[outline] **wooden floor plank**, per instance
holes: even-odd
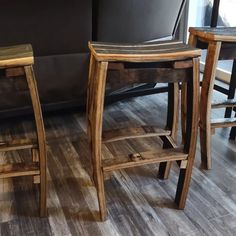
[[[48,218],[42,220],[38,216],[38,192],[37,187],[31,183],[30,177],[22,177],[0,183],[0,229],[1,235],[134,235],[226,235],[235,235],[236,209],[236,142],[227,140],[230,128],[217,129],[212,141],[213,157],[213,169],[209,171],[200,170],[200,154],[199,143],[196,157],[188,199],[184,211],[176,210],[173,200],[175,195],[178,169],[174,164],[169,179],[163,182],[157,179],[158,164],[155,164],[114,172],[105,184],[108,210],[108,219],[105,223],[98,222],[98,206],[95,188],[91,180],[92,172],[89,167],[90,155],[86,138],[86,124],[83,114],[73,113],[45,116],[45,122],[48,145],[48,183],[49,188],[48,197]],[[131,99],[107,106],[104,117],[104,129],[124,128],[130,125],[143,125],[150,124],[165,128],[166,110],[166,96],[162,94]],[[156,139],[151,137],[146,140],[141,138],[137,140],[124,140],[114,143],[108,143],[103,148],[103,154],[113,159],[115,155],[139,152],[153,151],[153,146],[162,144]],[[31,117],[20,121],[5,121],[0,123],[0,140],[16,138],[24,138],[31,139],[35,137],[33,132],[34,128]],[[16,152],[0,153],[0,164],[8,164],[30,160],[29,152],[25,150]],[[214,111],[213,118],[221,118],[224,111]],[[180,136],[177,140],[180,144]]]

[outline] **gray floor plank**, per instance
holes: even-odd
[[[105,235],[142,235],[161,235],[189,235],[193,236],[206,235],[236,235],[236,142],[227,140],[229,129],[219,129],[213,137],[212,147],[213,151],[213,169],[209,171],[200,170],[200,150],[198,145],[188,200],[184,211],[177,210],[173,202],[176,189],[178,169],[174,164],[169,179],[162,182],[156,178],[159,165],[151,165],[114,172],[111,178],[105,183],[108,212],[108,220],[104,222],[98,222],[98,205],[96,191],[91,178],[91,163],[86,136],[86,125],[84,114],[72,112],[67,114],[45,116],[45,123],[48,147],[48,218],[42,219],[38,218],[38,188],[32,184],[30,178],[23,178],[0,181],[0,229],[1,235]],[[166,111],[166,96],[162,94],[142,97],[132,99],[107,106],[104,117],[104,128],[108,129],[148,123],[165,127]],[[34,137],[32,118],[25,118],[24,120],[4,121],[0,123],[0,140],[9,139],[13,137],[25,137],[30,138]],[[152,149],[159,142],[153,138],[146,140],[141,139],[136,141],[124,141],[114,144],[107,144],[103,149],[104,154],[112,157],[116,154],[128,153],[132,150],[143,151]],[[22,161],[29,158],[29,153],[25,152],[0,153],[0,163]],[[222,112],[214,112],[213,117],[222,117]]]

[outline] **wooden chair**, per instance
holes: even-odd
[[[136,44],[120,44],[95,42],[89,43],[91,54],[89,76],[87,102],[87,110],[88,136],[90,144],[94,174],[94,180],[97,190],[101,220],[106,220],[106,206],[104,184],[104,176],[111,171],[138,166],[154,163],[160,163],[162,172],[161,170],[159,177],[162,178],[168,168],[168,164],[175,160],[179,164],[180,172],[175,201],[180,209],[184,208],[190,182],[191,175],[195,152],[198,122],[199,68],[199,62],[200,50],[185,45],[178,41],[164,41],[156,43]],[[183,146],[178,147],[173,139],[175,131],[177,112],[169,112],[169,123],[166,130],[160,129],[153,126],[144,126],[133,128],[131,127],[107,131],[102,130],[104,100],[106,81],[109,80],[109,74],[107,74],[107,70],[111,62],[148,63],[156,63],[154,67],[149,69],[149,73],[145,76],[144,70],[140,69],[139,71],[130,68],[126,70],[129,80],[126,80],[124,75],[119,78],[129,84],[134,83],[148,83],[165,82],[170,84],[169,86],[175,87],[180,82],[187,84],[187,93],[189,97],[187,104],[187,124],[186,141]],[[163,146],[158,148],[156,152],[129,153],[131,155],[117,156],[114,160],[102,155],[102,145],[111,142],[127,139],[141,138],[139,137],[155,137],[163,142]],[[150,77],[150,70],[156,76]]]
[[[15,140],[3,142],[0,143],[0,151],[3,152],[27,149],[31,149],[32,157],[32,163],[20,163],[1,165],[0,168],[0,178],[6,178],[22,176],[33,176],[34,183],[40,183],[40,216],[44,218],[47,214],[46,203],[46,151],[45,134],[43,121],[37,87],[32,65],[33,65],[34,61],[33,53],[31,45],[17,45],[19,46],[4,47],[0,47],[0,68],[5,70],[6,77],[15,77],[25,75],[31,99],[33,108],[36,125],[37,137],[37,141],[35,142],[28,140]]]
[[[201,41],[208,44],[207,54],[201,92],[200,126],[201,155],[203,168],[210,169],[212,165],[211,160],[211,134],[214,133],[215,128],[226,127],[236,127],[236,118],[228,118],[228,117],[221,119],[211,120],[211,109],[222,108],[231,108],[236,107],[236,100],[231,97],[227,100],[221,101],[216,104],[212,104],[212,95],[214,86],[216,69],[217,64],[218,60],[223,59],[225,60],[230,59],[234,59],[233,72],[231,78],[231,89],[235,90],[236,72],[235,68],[236,50],[236,27],[229,27],[209,28],[211,27],[193,28],[188,29],[190,33],[189,44],[196,47],[197,42]],[[231,129],[231,138],[235,138],[235,129]]]

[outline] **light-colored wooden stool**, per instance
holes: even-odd
[[[180,172],[175,201],[180,209],[184,208],[187,196],[195,154],[198,122],[199,94],[199,58],[201,51],[184,44],[178,41],[162,41],[164,42],[131,45],[93,42],[89,44],[91,55],[88,88],[87,107],[88,136],[90,144],[94,174],[94,180],[97,190],[101,220],[106,220],[106,206],[104,186],[104,176],[111,171],[138,166],[154,163],[161,163],[161,176],[159,177],[163,178],[169,167],[169,163],[175,161],[179,164]],[[139,70],[127,69],[127,74],[132,74],[133,81],[127,79],[126,83],[138,82],[142,83],[165,82],[173,85],[181,82],[187,85],[187,93],[189,98],[187,102],[187,126],[186,141],[183,146],[178,147],[173,138],[173,133],[177,124],[172,124],[165,130],[152,126],[131,127],[107,131],[102,131],[105,90],[108,66],[114,62],[147,63],[154,62],[161,63],[155,68],[150,69],[156,75],[152,78],[148,77],[148,82],[143,78],[142,74]],[[112,159],[102,155],[102,144],[141,137],[155,137],[164,143],[157,151],[144,152],[140,153],[132,153]],[[173,115],[177,116],[176,111],[173,111]],[[175,122],[175,118],[171,119]]]
[[[236,107],[236,99],[232,99],[232,97],[229,99],[217,102],[216,104],[212,104],[212,97],[215,79],[216,70],[217,64],[219,59],[228,60],[232,59],[236,60],[236,27],[227,27],[211,28],[207,27],[199,28],[192,28],[192,26],[189,30],[190,34],[189,43],[192,46],[196,46],[198,40],[208,44],[207,54],[203,79],[202,83],[200,108],[200,135],[201,151],[202,167],[206,169],[210,169],[212,165],[211,156],[211,136],[216,128],[229,127],[236,127],[236,117],[230,118],[215,119],[211,120],[211,109],[224,108],[231,108]],[[230,80],[236,81],[235,67]],[[235,138],[234,129],[231,132],[231,138]]]
[[[8,142],[0,142],[0,151],[4,152],[16,150],[31,149],[32,157],[32,163],[17,163],[9,165],[0,165],[0,178],[6,178],[22,176],[33,176],[34,183],[40,183],[40,216],[44,218],[47,214],[46,201],[46,188],[47,190],[46,181],[46,144],[44,126],[41,109],[37,88],[36,82],[32,66],[34,62],[33,52],[31,45],[23,45],[7,47],[0,47],[0,69],[4,69],[6,73],[6,77],[19,76],[25,75],[31,99],[33,108],[36,125],[37,137],[37,141],[35,142],[28,140],[15,140]]]

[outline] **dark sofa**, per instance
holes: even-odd
[[[87,76],[89,57],[87,43],[89,40],[93,40],[129,42],[139,42],[174,35],[183,4],[186,1],[180,0],[151,0],[147,2],[142,0],[72,0],[68,1],[60,0],[42,0],[38,1],[24,0],[0,0],[1,5],[0,10],[1,33],[0,36],[0,46],[28,43],[33,45],[35,60],[34,68],[38,85],[41,102],[44,110],[55,110],[83,105],[86,99]],[[29,100],[29,96],[23,79],[6,78],[3,71],[0,71],[0,92],[1,96],[0,105],[0,117],[23,114],[30,111]],[[167,17],[166,12],[170,13]]]

